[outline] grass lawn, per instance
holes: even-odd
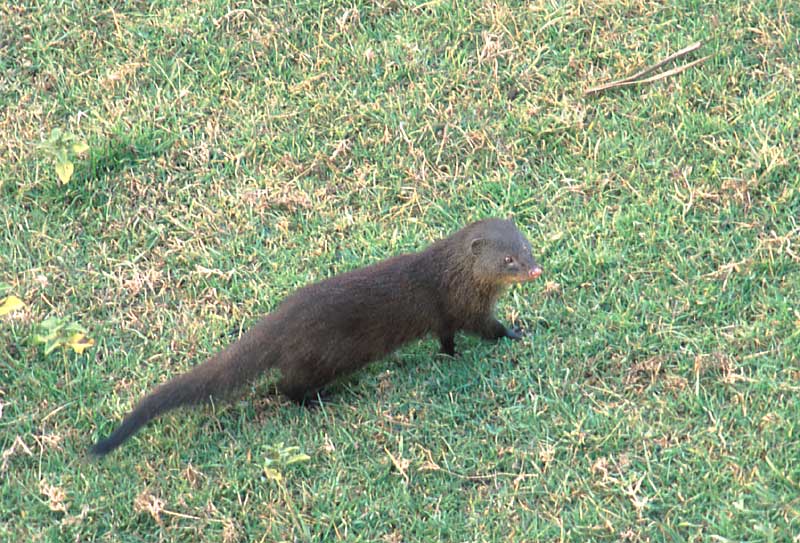
[[[800,5],[795,1],[703,2],[699,1],[493,2],[377,0],[369,2],[89,2],[6,3],[0,10],[0,296],[17,295],[26,306],[0,319],[0,540],[12,542],[293,541],[462,542],[495,541],[800,541]],[[532,242],[545,271],[543,280],[510,290],[497,307],[501,320],[522,322],[528,333],[522,342],[491,344],[459,336],[457,360],[438,356],[434,339],[414,343],[335,386],[332,402],[312,412],[274,395],[267,380],[252,384],[233,402],[171,413],[153,423],[100,463],[85,457],[90,443],[108,434],[141,395],[228,344],[291,291],[311,281],[426,245],[471,221],[488,216],[512,216]],[[584,97],[584,90],[629,75],[698,40],[706,62],[657,82]],[[32,338],[49,316],[78,324],[95,343],[82,354],[60,347],[48,354]],[[58,181],[54,163],[41,146],[55,127],[88,143],[67,185]]]

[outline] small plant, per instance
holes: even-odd
[[[279,443],[271,448],[269,455],[264,462],[264,475],[269,479],[276,482],[281,483],[283,480],[282,470],[293,464],[303,462],[310,460],[310,456],[299,451],[299,447],[295,446],[283,447],[284,443]]]
[[[59,317],[50,317],[38,324],[36,331],[31,337],[33,344],[42,344],[46,347],[44,354],[48,355],[58,348],[71,349],[79,355],[94,345],[94,340],[86,336],[86,330],[78,324]],[[4,317],[18,310],[24,309],[27,305],[20,298],[12,294],[4,296],[11,287],[5,283],[0,283],[0,317]]]
[[[44,355],[47,356],[59,347],[70,348],[78,354],[82,354],[86,349],[94,346],[94,340],[85,336],[86,331],[79,324],[71,322],[59,317],[51,317],[46,319],[39,324],[37,333],[33,335],[33,344],[43,344],[45,347]]]
[[[74,172],[74,163],[73,161],[76,157],[85,153],[89,150],[89,145],[73,134],[63,131],[59,128],[54,128],[51,132],[49,137],[40,145],[45,153],[55,161],[55,170],[58,177],[62,184],[68,183]]]
[[[298,513],[295,505],[288,490],[285,485],[283,473],[284,469],[294,464],[310,460],[310,456],[300,451],[299,447],[295,446],[284,447],[282,442],[270,448],[270,452],[264,462],[264,467],[263,472],[266,478],[277,484],[285,501],[293,519],[296,527],[304,534],[305,540],[309,540],[310,536],[309,530]]]

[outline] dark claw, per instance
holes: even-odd
[[[519,340],[523,338],[523,334],[521,329],[517,327],[513,328],[506,328],[505,332],[505,336],[513,340]]]
[[[322,389],[316,393],[305,396],[300,404],[310,410],[316,409],[320,407],[325,403],[330,403],[330,401],[333,396],[329,391]]]

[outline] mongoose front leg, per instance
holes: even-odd
[[[441,353],[454,357],[456,353],[455,352],[454,335],[455,334],[451,333],[440,335]]]
[[[522,335],[516,330],[508,328],[500,322],[492,315],[485,323],[479,333],[484,339],[491,340],[498,340],[504,337],[507,337],[513,340],[517,340],[522,339]]]

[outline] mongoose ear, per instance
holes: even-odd
[[[472,240],[470,246],[472,254],[476,256],[480,254],[487,241],[485,238],[477,238]]]

